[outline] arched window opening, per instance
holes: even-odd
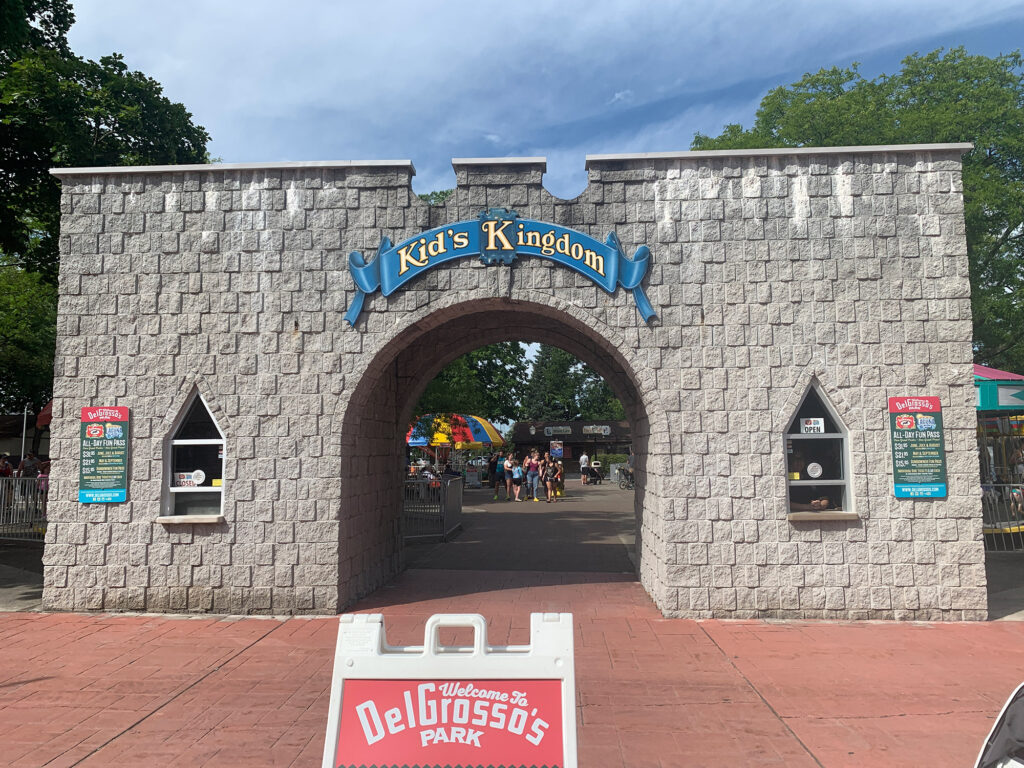
[[[164,514],[168,516],[222,516],[224,451],[225,445],[224,436],[199,393],[195,391],[172,428],[166,454],[170,460],[165,462],[165,501]]]
[[[847,429],[817,382],[812,382],[789,424],[785,434],[787,472],[788,510],[791,516],[803,513],[853,512],[852,497],[850,493],[850,466]]]

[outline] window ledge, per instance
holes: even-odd
[[[859,520],[859,515],[855,512],[833,510],[816,512],[812,511],[806,511],[790,512],[787,516],[789,521],[793,522],[816,521],[828,521]]]
[[[163,516],[156,518],[155,522],[163,524],[177,525],[178,524],[213,524],[220,523],[225,521],[225,516],[219,515],[185,515]]]

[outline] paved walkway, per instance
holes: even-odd
[[[970,766],[1003,700],[1024,677],[1024,622],[945,624],[684,621],[663,619],[630,574],[551,570],[492,570],[416,567],[353,608],[385,614],[389,643],[421,644],[425,618],[437,612],[478,612],[487,616],[491,643],[527,643],[530,611],[572,611],[575,619],[580,765],[586,768],[709,766],[940,767]],[[0,764],[13,766],[318,766],[321,761],[337,619],[255,619],[20,613],[0,613]],[[475,515],[538,515],[545,512],[587,517],[584,507],[484,502]],[[469,515],[463,551],[485,546],[476,535]],[[608,544],[622,533],[613,525],[591,543]],[[423,564],[439,564],[428,546]],[[570,537],[587,546],[577,527]]]

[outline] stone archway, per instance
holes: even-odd
[[[402,505],[401,488],[403,437],[417,400],[429,382],[448,363],[475,348],[500,341],[538,342],[560,347],[588,364],[605,379],[622,403],[632,430],[640,483],[635,499],[637,562],[641,582],[656,601],[661,571],[654,542],[660,538],[661,503],[660,472],[647,473],[648,468],[668,460],[664,453],[666,423],[657,392],[614,330],[600,326],[593,317],[557,302],[543,303],[494,297],[452,302],[429,312],[397,331],[363,370],[352,375],[359,380],[351,388],[342,419],[339,566],[339,606],[343,606],[382,585],[402,568],[398,519]]]

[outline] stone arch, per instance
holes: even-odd
[[[500,341],[522,340],[559,346],[585,362],[604,378],[622,402],[632,429],[640,481],[635,498],[638,568],[644,586],[657,600],[663,569],[653,553],[661,550],[653,541],[660,537],[662,511],[662,468],[672,464],[668,452],[668,419],[653,378],[646,374],[636,344],[630,346],[620,332],[605,326],[589,313],[572,304],[545,295],[543,303],[528,297],[509,298],[484,295],[453,297],[413,312],[400,327],[395,327],[362,368],[349,375],[348,398],[339,402],[335,417],[341,441],[339,553],[339,607],[379,587],[402,568],[398,518],[401,507],[401,458],[404,454],[403,437],[417,401],[427,384],[451,361],[476,348]]]

